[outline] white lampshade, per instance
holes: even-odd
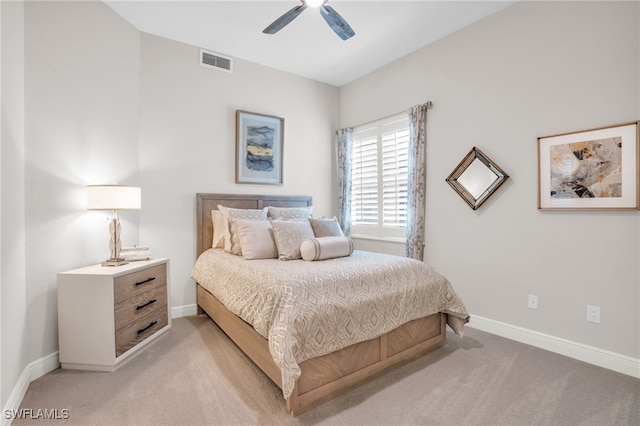
[[[128,186],[116,185],[91,185],[87,187],[87,210],[136,210],[141,208],[141,188]]]

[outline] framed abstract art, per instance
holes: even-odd
[[[538,138],[538,162],[539,166],[538,193],[538,208],[542,210],[563,209],[585,209],[594,210],[615,209],[619,210],[640,208],[639,195],[640,176],[638,167],[640,162],[639,131],[640,121],[626,123],[593,129]]]
[[[237,110],[236,115],[236,183],[245,183],[279,185],[283,185],[283,153],[284,131],[284,118]]]

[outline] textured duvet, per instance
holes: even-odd
[[[447,280],[427,264],[412,259],[370,252],[358,251],[347,257],[314,262],[299,260],[283,261],[274,259],[247,260],[219,249],[209,249],[199,257],[192,270],[192,278],[211,293],[231,311],[254,327],[257,332],[268,339],[270,351],[282,374],[282,388],[285,399],[289,396],[300,373],[299,363],[384,334],[409,321],[440,312],[447,313],[447,323],[460,337],[469,313]]]

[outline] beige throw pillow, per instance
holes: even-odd
[[[278,252],[278,258],[281,260],[292,260],[301,258],[300,246],[303,241],[314,237],[312,229],[308,221],[297,221],[292,220],[288,221],[271,221],[272,229]]]
[[[225,236],[229,232],[227,220],[219,210],[212,210],[213,231],[212,248],[224,248]]]
[[[242,254],[239,237],[235,231],[235,230],[232,220],[235,219],[258,220],[267,221],[267,208],[261,209],[245,209],[229,208],[218,204],[218,210],[222,212],[223,216],[226,218],[228,225],[228,231],[225,236],[224,249],[229,252],[238,255]]]
[[[259,259],[274,259],[278,257],[278,253],[270,221],[236,219],[232,219],[236,231],[239,237],[241,250],[243,258],[250,260]]]
[[[310,224],[313,230],[315,237],[343,236],[344,234],[338,222],[336,216],[332,218],[309,219]]]
[[[278,207],[268,206],[268,218],[276,220],[302,220],[307,219],[312,217],[312,212],[313,206],[303,207]]]

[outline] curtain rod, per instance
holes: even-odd
[[[365,126],[375,122],[387,119],[400,114],[404,112],[406,112],[406,110],[404,111],[398,112],[393,114],[373,120],[372,120],[368,122],[359,124],[355,126],[350,126],[352,127],[356,127]],[[427,101],[421,105],[425,106],[428,109],[432,109],[433,105],[432,101]]]

